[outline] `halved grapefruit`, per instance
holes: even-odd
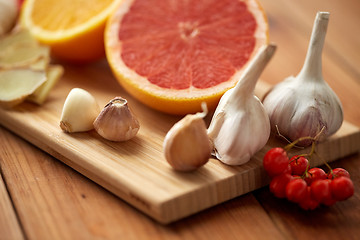
[[[210,109],[215,108],[222,94],[235,85],[245,66],[258,50],[260,46],[268,43],[268,26],[266,16],[262,8],[256,0],[123,0],[108,20],[105,32],[105,47],[107,59],[114,74],[120,83],[130,94],[143,103],[162,112],[179,115],[201,111],[201,102],[205,101]]]

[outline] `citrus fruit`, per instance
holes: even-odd
[[[105,47],[107,59],[114,74],[124,88],[138,100],[155,109],[168,113],[180,115],[200,111],[202,101],[206,102],[210,110],[215,107],[223,93],[235,85],[244,67],[255,54],[261,45],[268,43],[268,25],[264,11],[256,0],[201,0],[196,1],[182,0],[175,1],[167,0],[124,0],[109,18],[105,31]]]
[[[66,60],[81,62],[92,61],[104,56],[104,44],[103,37],[106,20],[117,4],[120,0],[95,0],[90,2],[83,0],[26,0],[22,7],[20,20],[23,26],[28,29],[35,38],[42,43],[50,46],[53,55]]]

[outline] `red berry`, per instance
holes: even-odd
[[[332,179],[342,176],[349,178],[350,178],[350,175],[348,171],[342,168],[337,168],[333,169],[333,170],[329,172],[327,177],[330,179]]]
[[[287,173],[291,175],[292,171],[290,164],[288,164],[287,168],[281,173]]]
[[[273,178],[270,183],[270,190],[275,196],[279,198],[283,198],[286,197],[286,187],[287,185],[293,178],[290,174],[286,173],[282,174],[281,174]]]
[[[336,200],[341,201],[345,200],[352,196],[354,193],[354,188],[353,183],[351,179],[343,176],[341,176],[332,180],[330,186],[333,198]]]
[[[323,179],[325,180],[319,180],[312,182],[311,187],[310,185],[312,196],[315,200],[321,203],[328,205],[332,203],[334,199],[333,199],[330,187],[331,180],[327,179]],[[335,200],[334,204],[336,202]]]
[[[290,159],[290,164],[292,169],[292,173],[293,175],[297,175],[302,176],[306,170],[308,166],[308,161],[305,157],[296,155]]]
[[[309,169],[304,180],[305,180],[310,187],[311,183],[317,180],[319,180],[326,179],[327,177],[326,173],[320,168],[313,168]]]
[[[313,210],[319,206],[319,202],[315,200],[312,196],[310,187],[308,185],[307,187],[306,196],[299,204],[302,209],[307,210]]]
[[[288,168],[289,160],[286,151],[282,148],[276,147],[278,148],[273,148],[268,151],[265,155],[263,160],[263,164],[264,168],[271,178],[272,177],[281,174]]]
[[[307,191],[307,184],[304,180],[300,178],[297,178],[292,180],[287,184],[286,189],[286,196],[289,201],[296,202],[300,202],[306,197]]]

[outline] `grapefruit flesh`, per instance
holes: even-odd
[[[105,36],[105,47],[110,66],[124,88],[130,92],[137,99],[155,109],[172,114],[184,114],[199,111],[201,102],[206,101],[210,109],[215,107],[219,99],[224,92],[235,85],[241,74],[241,71],[260,46],[268,42],[268,29],[266,17],[262,9],[255,0],[201,0],[193,1],[179,0],[175,1],[167,0],[125,0],[109,20]]]

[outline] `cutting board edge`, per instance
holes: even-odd
[[[260,173],[261,179],[258,183],[252,185],[245,189],[240,190],[235,186],[236,191],[231,192],[226,196],[216,198],[206,203],[198,204],[200,203],[193,204],[193,200],[191,199],[191,195],[197,196],[199,191],[204,191],[204,185],[197,190],[190,192],[186,192],[171,199],[166,199],[162,202],[154,202],[130,191],[125,191],[112,183],[102,179],[101,177],[76,163],[75,161],[66,157],[30,134],[16,127],[18,119],[13,119],[9,115],[8,119],[0,118],[0,123],[13,132],[39,148],[53,156],[103,187],[152,218],[163,224],[167,224],[178,220],[211,207],[249,192],[268,184],[268,180],[263,178],[264,172]],[[262,167],[258,167],[245,172],[235,174],[228,178],[222,179],[219,181],[207,184],[205,188],[212,188],[212,190],[205,193],[209,198],[213,197],[211,193],[218,191],[221,187],[229,185],[230,182],[235,183],[240,187],[244,176],[249,172],[263,171]],[[349,133],[344,136],[344,140],[353,144],[345,144],[346,150],[340,158],[360,151],[360,147],[358,143],[360,142],[360,131],[358,127],[346,122],[350,129]],[[264,151],[271,147],[267,145],[267,148],[257,154],[256,158],[262,158]],[[331,141],[332,144],[337,144],[341,141],[339,137],[336,141]],[[174,208],[181,208],[181,211],[174,211]],[[318,162],[313,165],[321,165],[322,163]],[[337,160],[333,159],[328,162]]]
[[[150,199],[145,199],[141,197],[136,193],[129,190],[127,191],[123,188],[119,188],[119,185],[115,185],[114,182],[108,181],[103,180],[101,176],[92,172],[80,165],[74,160],[68,158],[59,152],[47,145],[43,143],[33,135],[20,130],[19,128],[16,128],[16,119],[11,119],[7,122],[4,122],[0,117],[0,124],[18,136],[47,153],[56,159],[80,173],[84,176],[92,181],[110,192],[137,209],[145,213],[149,216],[155,219],[160,222],[162,221],[160,210],[161,212],[161,203],[155,202]]]
[[[188,198],[189,193],[182,195],[163,203],[161,207],[162,208],[161,212],[166,214],[161,217],[161,219],[156,219],[164,224],[168,224],[183,218],[190,216],[195,213],[202,211],[229,200],[265,186],[269,184],[270,180],[262,166],[250,169],[246,172],[240,172],[220,181],[211,183],[207,187],[211,187],[211,185],[217,185],[216,188],[222,188],[223,186],[227,186],[233,182],[237,182],[238,187],[242,185],[240,181],[244,179],[243,177],[251,173],[258,175],[254,179],[259,181],[257,181],[247,189],[240,190],[236,187],[234,188],[238,189],[228,196],[209,204],[204,204],[194,210],[187,207],[190,206]],[[348,127],[351,129],[350,133],[345,135],[342,140],[346,140],[349,144],[343,144],[346,149],[343,149],[343,154],[336,153],[340,156],[334,159],[334,155],[331,151],[327,152],[325,151],[326,147],[322,147],[318,155],[323,155],[327,158],[327,162],[330,163],[342,158],[352,155],[360,153],[360,128],[348,122],[344,122],[344,126]],[[335,139],[331,138],[320,144],[326,146],[340,144],[340,138]],[[271,146],[265,146],[262,150],[257,153],[254,157],[260,161]],[[319,158],[314,158],[311,162],[312,167],[320,166],[325,163]],[[183,208],[181,215],[172,216],[172,213],[176,213],[180,211],[174,211],[174,208],[179,208]],[[299,154],[307,152],[308,148],[304,150],[297,150],[293,151],[293,154]]]

